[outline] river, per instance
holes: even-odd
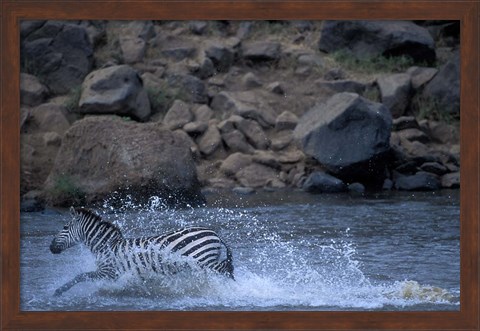
[[[61,230],[69,215],[67,210],[48,210],[43,212],[21,213],[21,310],[29,311],[130,310],[248,310],[262,311],[309,310],[386,310],[391,311],[430,310],[460,310],[460,231],[459,190],[452,191],[403,193],[395,192],[368,195],[334,194],[313,195],[297,191],[261,192],[251,195],[238,195],[233,193],[207,194],[208,206],[203,208],[189,208],[178,210],[161,208],[161,202],[153,196],[149,204],[137,207],[126,201],[124,209],[115,209],[107,202],[98,212],[121,228],[126,238],[163,232],[188,225],[208,226],[216,230],[232,248],[235,268],[235,281],[204,273],[181,273],[172,278],[159,277],[142,281],[131,275],[125,275],[115,282],[104,281],[78,284],[60,297],[53,297],[54,290],[81,272],[94,270],[95,262],[90,252],[82,245],[75,246],[58,255],[51,254],[49,246],[54,234]]]

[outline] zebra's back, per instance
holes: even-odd
[[[140,275],[152,271],[158,273],[169,273],[174,272],[185,264],[193,263],[203,268],[208,268],[233,278],[233,272],[232,255],[230,250],[214,231],[206,228],[198,227],[189,227],[156,236],[127,239],[117,245],[116,252],[120,271],[136,270]]]

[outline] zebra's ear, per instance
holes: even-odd
[[[73,206],[71,207],[70,208],[70,213],[73,218],[76,214],[75,208]]]

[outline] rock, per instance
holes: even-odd
[[[435,174],[441,176],[448,172],[448,169],[444,166],[441,164],[437,162],[426,162],[420,166],[421,170],[427,172]]]
[[[212,118],[214,114],[212,109],[209,106],[205,105],[201,105],[201,106],[193,110],[194,113],[195,121],[203,122],[207,122]]]
[[[194,76],[190,75],[174,74],[170,74],[167,78],[167,82],[169,86],[181,90],[182,95],[184,100],[194,103],[205,104],[209,101],[207,90],[204,82],[198,78]]]
[[[253,24],[249,21],[243,21],[239,24],[236,35],[238,39],[245,39],[250,33],[252,29]]]
[[[20,77],[20,100],[21,104],[31,106],[35,106],[42,103],[46,96],[47,96],[48,92],[47,88],[42,84],[40,82],[35,76],[21,72]]]
[[[458,144],[460,141],[460,136],[459,127],[454,125],[448,124],[444,122],[428,121],[427,126],[428,134],[434,141],[439,142],[443,144]]]
[[[190,150],[190,144],[183,136],[166,129],[157,123],[142,124],[110,116],[93,116],[75,122],[65,135],[53,168],[45,184],[45,191],[49,202],[55,205],[69,205],[71,201],[70,192],[56,192],[55,187],[60,179],[68,179],[72,186],[84,195],[87,202],[102,201],[113,196],[124,197],[129,193],[135,203],[146,203],[152,196],[156,196],[169,205],[198,205],[206,202],[201,193],[194,162]]]
[[[249,195],[255,193],[255,189],[254,189],[250,187],[245,187],[237,186],[232,189],[232,192],[243,195]]]
[[[254,74],[250,72],[247,72],[242,78],[242,82],[244,86],[248,89],[256,88],[262,86],[262,84],[258,77]]]
[[[154,39],[156,40],[152,43],[154,47],[159,48],[159,51],[162,56],[170,59],[177,62],[187,59],[191,59],[195,57],[197,53],[197,45],[192,41],[181,38],[177,36],[173,36],[169,35],[165,36],[161,35]]]
[[[215,125],[210,125],[206,131],[200,138],[198,141],[198,146],[200,150],[203,154],[207,156],[211,154],[220,146],[222,142],[222,138],[220,134],[220,133]]]
[[[266,62],[275,61],[279,60],[281,53],[281,45],[277,42],[273,42],[258,41],[254,42],[242,43],[242,56],[247,60],[254,62]]]
[[[238,128],[245,136],[250,144],[257,149],[267,149],[271,143],[262,128],[256,121],[245,119],[238,123]]]
[[[208,25],[209,24],[205,21],[190,21],[189,24],[189,28],[191,32],[197,35],[203,35],[207,29]]]
[[[225,120],[221,121],[218,125],[218,127],[221,133],[225,133],[230,132],[236,129],[237,128],[239,123],[244,120],[244,118],[240,116],[236,115],[231,115],[230,117]]]
[[[143,87],[141,79],[135,70],[127,65],[120,65],[97,70],[90,73],[85,79],[82,85],[82,91],[79,103],[78,112],[85,114],[115,114],[121,116],[129,116],[137,120],[144,121],[149,117],[151,112],[150,103],[146,92]]]
[[[278,154],[278,161],[282,163],[295,163],[299,162],[303,160],[305,156],[301,151],[295,149],[288,151],[284,151]]]
[[[122,52],[124,63],[129,64],[137,63],[142,61],[145,55],[146,49],[146,42],[142,38],[125,36],[121,36],[119,39],[120,48]]]
[[[342,92],[350,92],[354,93],[361,94],[365,91],[366,85],[362,83],[350,80],[342,80],[326,81],[321,79],[315,81],[315,86],[317,86],[321,92],[331,95]]]
[[[422,143],[426,143],[430,142],[430,140],[429,136],[419,129],[412,128],[410,129],[406,129],[400,130],[396,132],[400,139],[405,140],[412,141],[410,142],[417,141]]]
[[[225,175],[230,176],[234,176],[236,173],[252,163],[252,156],[247,154],[237,152],[228,156],[222,163],[220,167],[220,171],[222,171]]]
[[[277,117],[275,125],[276,130],[293,130],[296,126],[298,122],[298,118],[296,115],[289,111],[284,111]]]
[[[274,125],[276,117],[273,110],[264,100],[263,96],[256,91],[230,92],[223,91],[215,95],[210,105],[214,111],[232,113],[243,117],[257,121],[262,127],[267,128]]]
[[[189,69],[192,74],[200,79],[206,79],[213,76],[215,74],[215,70],[213,62],[207,57],[205,56],[200,56],[196,62],[190,62],[188,65]]]
[[[254,148],[248,143],[244,135],[238,130],[234,129],[234,130],[222,133],[222,138],[228,148],[232,152],[238,152],[250,154],[254,153]]]
[[[402,73],[380,77],[376,80],[380,90],[382,102],[390,111],[393,117],[396,118],[402,116],[405,112],[409,104],[411,96],[411,80],[410,75]]]
[[[324,80],[332,81],[330,80],[341,80],[345,79],[345,72],[340,68],[333,68],[331,69],[325,73],[324,78],[323,76]]]
[[[338,93],[323,103],[315,106],[302,116],[294,131],[294,136],[299,142],[304,153],[316,159],[329,170],[349,182],[369,180],[376,181],[381,180],[383,183],[384,163],[383,158],[390,148],[391,115],[387,108],[381,104],[372,102],[356,94],[350,93]]]
[[[193,115],[188,104],[180,100],[175,100],[170,108],[167,112],[163,120],[163,122],[170,130],[174,130],[182,127],[188,123],[193,120]]]
[[[344,192],[348,189],[344,182],[337,178],[323,172],[315,171],[308,176],[303,185],[303,190],[312,193],[335,193]]]
[[[232,48],[219,42],[211,41],[207,43],[205,51],[206,56],[211,60],[213,64],[215,69],[219,72],[227,72],[233,64],[235,56],[235,53]]]
[[[44,144],[47,146],[55,146],[59,147],[61,144],[61,136],[56,132],[46,132],[43,136]]]
[[[415,117],[411,116],[401,116],[392,120],[392,130],[394,131],[398,131],[406,129],[418,129],[420,128],[418,123]]]
[[[451,173],[443,175],[441,179],[441,183],[442,187],[447,188],[459,188],[460,186],[460,172],[453,172],[455,173]]]
[[[406,176],[402,176],[398,177],[395,181],[395,187],[397,190],[412,191],[426,191],[437,190],[441,188],[441,183],[437,176],[433,174],[426,172],[420,171],[414,175]]]
[[[403,163],[395,168],[395,171],[402,174],[406,174],[411,175],[415,174],[418,170],[417,162],[413,161],[406,161],[408,162]]]
[[[323,68],[325,65],[323,58],[316,54],[300,54],[297,59],[297,63],[299,66],[303,66],[316,67]]]
[[[293,136],[292,132],[288,130],[283,130],[285,131],[281,131],[271,139],[271,149],[275,151],[278,151],[283,149],[290,145],[290,144],[293,140]]]
[[[284,88],[282,83],[278,82],[273,82],[268,85],[267,86],[267,90],[271,92],[276,94],[283,95],[285,94],[285,88]]]
[[[21,194],[33,190],[41,190],[53,166],[55,159],[60,147],[58,144],[50,143],[52,136],[59,133],[53,132],[42,132],[37,129],[31,133],[22,133],[20,137],[20,188]]]
[[[411,79],[411,84],[413,89],[417,90],[422,87],[427,83],[438,73],[438,69],[429,67],[419,67],[416,66],[409,68],[406,73],[410,75]]]
[[[56,132],[61,138],[71,125],[65,115],[67,112],[66,107],[50,103],[46,103],[34,108],[30,109],[28,117],[24,126],[24,133]]]
[[[364,193],[365,191],[365,186],[363,184],[359,183],[353,183],[348,185],[348,189],[350,192],[359,193]]]
[[[449,114],[459,114],[460,110],[460,55],[459,51],[456,51],[452,59],[442,66],[439,71],[425,87],[423,93],[423,97],[434,102],[439,111]]]
[[[392,189],[394,184],[392,180],[388,178],[386,178],[382,186],[382,190],[387,191],[393,190]]]
[[[93,48],[88,36],[87,30],[83,27],[63,21],[46,21],[43,25],[39,25],[37,29],[29,34],[22,42],[21,60],[25,67],[25,71],[43,77],[42,81],[48,87],[49,91],[55,94],[63,94],[67,93],[72,89],[80,85],[87,74],[91,71],[93,62]]]
[[[257,163],[265,165],[275,169],[279,169],[281,168],[281,164],[277,158],[275,154],[269,151],[255,151],[254,155],[253,156],[253,161]]]
[[[257,163],[253,163],[238,171],[235,176],[240,184],[246,187],[258,188],[266,185],[268,181],[277,178],[278,174],[276,170],[266,166]]]
[[[193,136],[199,135],[203,133],[207,130],[208,126],[208,123],[206,122],[202,122],[196,121],[194,122],[190,122],[186,124],[183,126],[183,130],[190,135],[194,135]]]
[[[30,191],[23,195],[20,202],[20,211],[23,212],[39,212],[44,210],[45,208],[44,202],[41,197],[41,191],[35,190],[34,191]]]
[[[120,32],[120,36],[127,36],[131,37],[140,38],[143,40],[148,41],[156,35],[154,26],[151,20],[136,20],[134,21],[129,21],[128,23],[121,27]]]
[[[370,58],[380,56],[409,56],[416,62],[422,62],[433,63],[435,60],[435,54],[434,41],[427,29],[421,27],[410,21],[361,21],[343,20],[341,21],[327,21],[323,22],[319,44],[319,50],[330,53],[341,50],[349,50],[354,57],[361,58]]]

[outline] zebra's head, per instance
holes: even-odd
[[[53,254],[58,254],[66,249],[71,247],[82,241],[81,234],[82,232],[80,228],[81,226],[81,220],[85,213],[91,213],[81,209],[76,209],[71,207],[70,211],[72,219],[64,225],[63,229],[54,237],[50,246],[50,249]]]

